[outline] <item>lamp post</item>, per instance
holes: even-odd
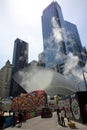
[[[83,78],[84,80],[85,86],[86,92],[87,90],[87,85],[85,77],[84,72],[87,73],[87,72],[82,69]]]

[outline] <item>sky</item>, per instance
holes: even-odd
[[[43,50],[43,44],[42,31],[41,18],[43,10],[54,0],[14,0],[0,0],[0,69],[4,66],[7,60],[8,60],[12,63],[13,54],[14,44],[14,40],[15,42],[16,38],[19,38],[24,41],[28,43],[29,43],[29,61],[27,62],[31,62],[33,60],[38,60],[38,54],[42,52]],[[77,27],[82,45],[87,47],[86,43],[87,33],[87,28],[86,23],[87,25],[87,0],[56,0],[61,7],[64,19],[65,20],[66,20],[77,25]]]

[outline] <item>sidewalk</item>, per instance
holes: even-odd
[[[78,129],[82,130],[82,129],[86,130],[87,129],[87,125],[85,124],[84,124],[77,122],[73,121],[71,122],[75,123],[76,129]],[[66,124],[68,124],[67,119],[65,119]]]
[[[72,129],[68,127],[67,123],[67,119],[65,119],[65,120],[67,127],[63,127],[59,125],[58,126],[57,120],[55,116],[51,117],[53,118],[47,118],[43,119],[39,117],[34,118],[30,119],[23,123],[21,128],[16,127],[18,126],[18,123],[15,127],[11,127],[4,129],[7,130],[70,130]],[[76,127],[74,130],[76,129],[83,130],[87,130],[87,125],[82,124],[74,121],[71,121],[75,123]]]

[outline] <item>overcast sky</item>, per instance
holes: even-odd
[[[42,30],[41,20],[42,12],[42,11],[54,0],[0,0],[0,68],[2,68],[5,64],[7,60],[10,60],[11,64],[12,62],[13,52],[14,44],[14,40],[15,42],[16,38],[19,38],[24,41],[29,43],[29,62],[31,62],[33,60],[38,60],[38,54],[42,52],[43,50]],[[57,0],[58,3],[61,7],[64,19],[68,21],[77,25],[78,30],[82,44],[82,45],[87,47],[86,43],[87,35],[87,0]]]

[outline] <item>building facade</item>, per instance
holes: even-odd
[[[17,72],[18,71],[26,66],[27,66],[28,62],[28,43],[26,43],[26,42],[22,40],[17,38],[14,43],[14,46],[13,59],[12,63],[13,67],[13,73]]]
[[[86,62],[86,58],[82,53],[82,46],[78,31],[76,25],[64,20],[61,8],[58,4],[57,2],[52,2],[48,7],[43,10],[42,19],[42,27],[43,43],[45,57],[45,61],[46,67],[50,68],[54,68],[58,65],[60,68],[58,69],[61,69],[61,65],[65,65],[64,64],[67,58],[67,54],[71,53],[70,52],[74,55],[79,57],[79,61],[80,65]]]
[[[63,54],[64,56],[67,52],[66,43],[67,45],[65,37],[65,32],[63,28],[64,28],[64,19],[62,13],[61,8],[58,4],[57,2],[53,2],[43,11],[42,18],[42,28],[43,42],[45,57],[45,59],[46,67],[51,68],[55,66],[55,64],[59,64],[63,63]]]
[[[5,98],[9,97],[10,91],[11,78],[12,74],[12,65],[9,60],[8,60],[3,68],[1,68],[0,73],[0,96],[1,98]]]
[[[13,64],[12,72],[12,76],[14,76],[14,74],[28,65],[28,43],[26,43],[26,42],[22,40],[17,38],[14,43],[14,47],[13,58],[12,66]],[[20,94],[25,92],[25,90],[23,90],[23,88],[17,83],[16,82],[12,77],[12,79],[10,91],[10,96],[13,96],[14,97]]]
[[[67,42],[68,54],[69,52],[74,53],[72,54],[79,57],[80,65],[82,60],[82,63],[86,61],[86,57],[83,55],[82,51],[83,49],[79,35],[76,25],[67,21],[65,21],[65,26],[67,38]]]

